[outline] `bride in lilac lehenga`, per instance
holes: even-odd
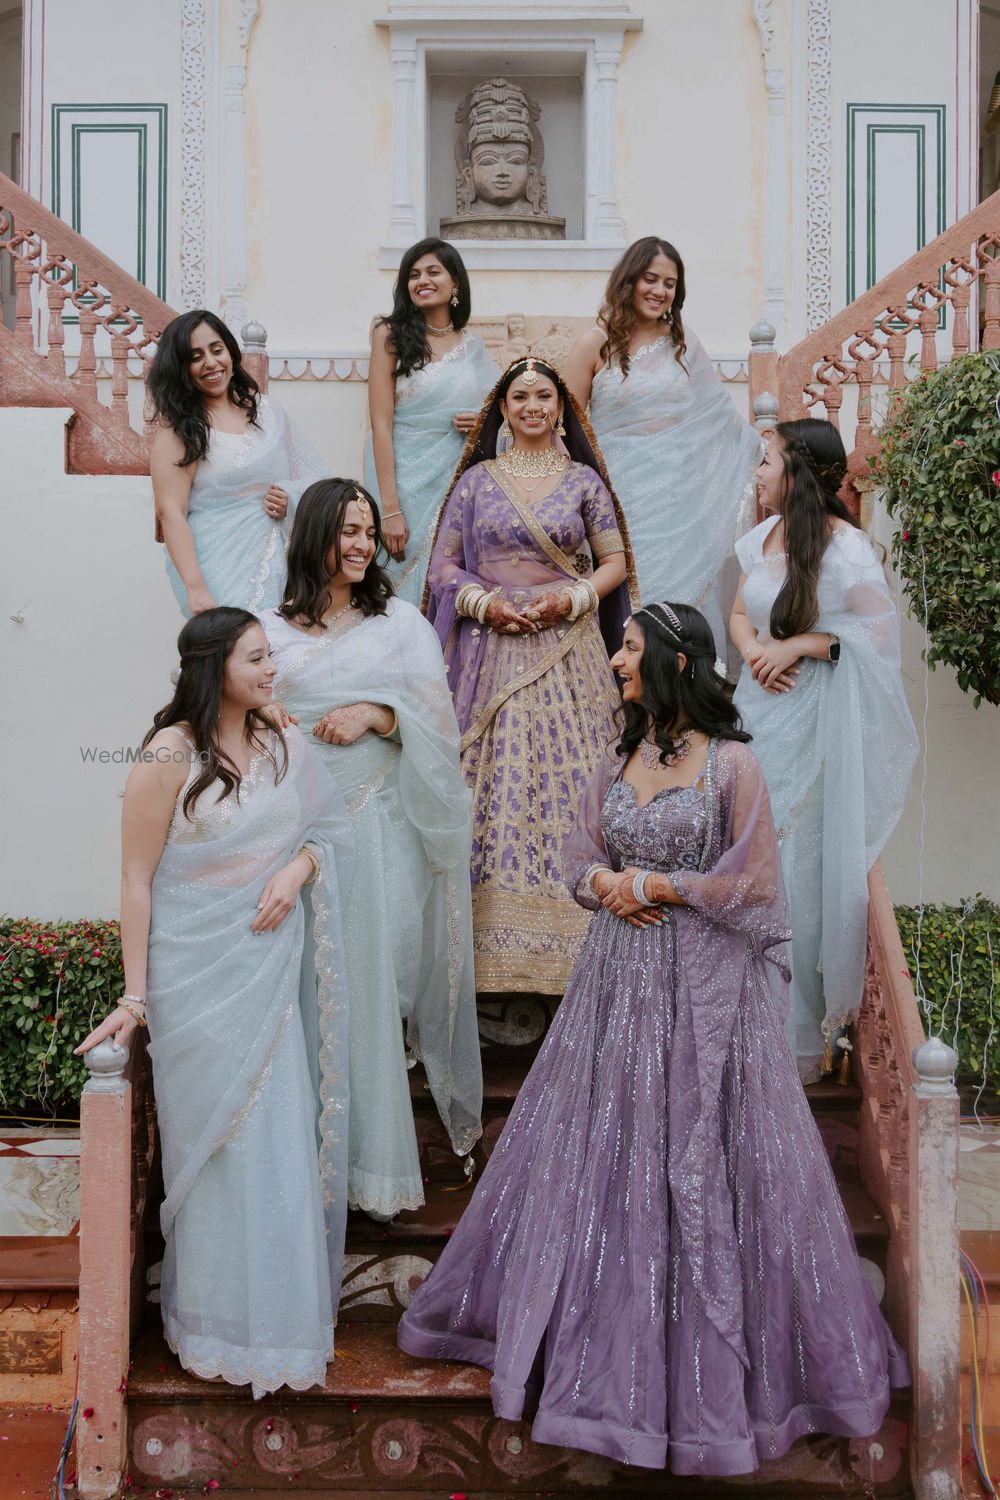
[[[399,1326],[399,1344],[413,1356],[474,1362],[492,1370],[493,1409],[507,1420],[534,1413],[533,1437],[541,1442],[588,1450],[625,1463],[701,1476],[746,1474],[812,1431],[864,1437],[879,1430],[893,1385],[908,1383],[908,1369],[863,1274],[835,1182],[783,1032],[789,929],[776,839],[764,779],[715,672],[712,633],[699,612],[679,604],[644,607],[629,623],[614,665],[623,683],[627,723],[621,742],[589,789],[564,856],[564,872],[580,904],[596,911],[561,1005],[467,1211]]]

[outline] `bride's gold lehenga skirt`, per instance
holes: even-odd
[[[596,619],[591,615],[570,626],[514,638],[491,632],[481,667],[483,713],[463,739],[462,770],[473,791],[472,879],[476,983],[478,992],[524,992],[561,995],[589,924],[591,914],[577,905],[563,880],[561,846],[572,828],[584,789],[606,751],[618,739],[620,699]]]

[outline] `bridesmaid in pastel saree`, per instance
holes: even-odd
[[[650,235],[630,246],[610,275],[597,326],[580,336],[567,358],[566,383],[589,415],[615,489],[625,500],[642,597],[679,599],[698,607],[710,621],[720,658],[726,659],[729,644],[725,626],[738,575],[731,563],[734,538],[752,523],[755,476],[762,445],[721,384],[700,341],[684,324],[685,269],[678,251],[666,241]]]
[[[467,328],[471,310],[470,280],[458,251],[445,241],[430,237],[415,244],[403,256],[395,282],[393,309],[373,330],[368,388],[371,431],[365,450],[364,483],[381,508],[383,533],[392,558],[388,570],[396,595],[419,607],[423,592],[434,522],[483,399],[497,380],[497,367],[480,338]]]
[[[542,360],[530,358],[515,361],[496,385],[480,415],[438,525],[428,577],[427,611],[442,644],[462,737],[462,769],[474,796],[472,874],[477,990],[561,995],[587,922],[562,880],[562,840],[570,830],[580,795],[615,731],[620,698],[607,658],[630,610],[630,559],[625,525],[592,436],[558,373]]]
[[[77,1051],[111,1037],[117,1047],[148,1022],[163,1171],[161,1309],[167,1343],[193,1374],[252,1386],[255,1399],[284,1385],[301,1390],[323,1382],[333,1346],[346,1224],[347,1001],[339,889],[350,874],[351,826],[338,791],[321,774],[299,730],[275,731],[261,713],[271,701],[275,671],[259,621],[245,611],[219,608],[196,615],[179,636],[180,668],[173,701],[158,713],[127,784],[123,804],[122,940],[126,994]]]
[[[344,796],[354,828],[357,861],[345,905],[346,962],[350,1002],[350,1095],[348,1192],[351,1206],[382,1220],[424,1201],[404,1042],[423,1064],[430,1090],[456,1154],[466,1155],[480,1135],[482,1078],[475,1005],[469,877],[470,799],[458,765],[458,731],[436,636],[415,607],[395,598],[376,557],[381,545],[378,511],[357,483],[336,478],[311,486],[300,502],[289,550],[288,598],[263,620],[280,673],[278,695],[307,732],[321,773]]]
[[[183,614],[188,617],[217,604],[258,612],[280,602],[284,592],[286,543],[294,507],[304,487],[328,472],[327,466],[278,405],[262,395],[242,363],[241,351],[231,331],[215,314],[201,309],[179,315],[164,329],[147,381],[157,425],[151,446],[150,463],[159,540],[166,542],[168,577]]]

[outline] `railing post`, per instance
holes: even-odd
[[[960,1297],[958,1190],[959,1101],[954,1079],[958,1058],[955,1050],[934,1036],[915,1049],[912,1060],[917,1074],[910,1117],[911,1279],[910,1334],[913,1391],[910,1444],[912,1482],[917,1500],[961,1500]]]
[[[751,348],[748,359],[748,392],[751,420],[761,429],[773,427],[778,415],[778,402],[779,360],[775,345],[776,332],[772,325],[762,319],[750,329],[749,335]]]
[[[243,343],[243,363],[248,372],[256,382],[262,394],[266,394],[268,387],[268,359],[266,347],[267,331],[258,321],[252,320],[241,328],[241,336]]]
[[[106,1040],[84,1055],[90,1074],[81,1098],[79,1343],[79,1411],[76,1442],[79,1500],[110,1500],[119,1493],[128,1455],[125,1387],[129,1357],[129,1312],[131,1261],[132,1089],[124,1074],[129,1054],[127,1046],[115,1048]]]

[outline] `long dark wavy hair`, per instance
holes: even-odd
[[[818,616],[817,587],[822,558],[831,537],[831,519],[836,518],[858,528],[858,523],[838,494],[847,472],[846,452],[838,430],[827,420],[809,418],[776,424],[774,431],[780,440],[785,479],[781,503],[787,576],[772,606],[769,628],[774,639],[786,639],[813,628]]]
[[[471,314],[471,291],[468,274],[459,252],[449,242],[430,236],[418,242],[403,253],[393,291],[393,308],[388,317],[380,320],[378,326],[388,329],[388,345],[396,360],[395,376],[406,376],[425,366],[432,359],[426,321],[420,308],[414,304],[409,294],[408,281],[413,265],[426,254],[434,254],[456,284],[457,305],[450,308],[450,320],[457,331],[465,328]]]
[[[174,429],[184,445],[184,454],[178,465],[184,467],[204,459],[208,454],[209,425],[206,419],[203,398],[190,377],[191,335],[199,324],[206,323],[224,342],[232,361],[232,371],[228,388],[229,401],[235,406],[248,412],[251,423],[257,425],[260,394],[257,384],[243,366],[241,350],[232,332],[216,314],[203,308],[181,313],[168,324],[161,335],[147,378],[147,386],[156,420]]]
[[[600,351],[600,358],[607,363],[618,364],[624,378],[628,377],[630,366],[629,346],[637,319],[633,297],[637,281],[659,252],[674,263],[677,269],[677,286],[669,318],[664,320],[664,327],[672,340],[677,358],[682,365],[686,346],[682,315],[686,292],[684,263],[678,251],[670,242],[656,236],[648,236],[634,242],[624,253],[610,274],[597,322],[605,331],[606,337]]]
[[[377,503],[360,483],[351,479],[331,478],[315,482],[306,489],[298,503],[288,548],[286,596],[278,611],[287,620],[305,619],[311,625],[321,625],[330,600],[326,559],[332,547],[335,551],[337,570],[341,563],[340,538],[348,503],[360,497],[370,505],[377,549],[361,582],[352,585],[352,604],[366,617],[385,614],[388,601],[393,595],[392,582],[379,562],[379,556],[387,557]]]
[[[641,663],[642,703],[624,703],[624,730],[616,751],[626,758],[650,732],[660,751],[660,763],[679,749],[678,733],[690,728],[712,737],[747,742],[752,738],[742,727],[741,717],[731,700],[724,680],[715,669],[716,647],[712,631],[702,613],[688,604],[665,602],[645,605],[632,616],[632,624],[640,628],[644,639]],[[688,659],[682,672],[679,667],[679,652]]]
[[[183,804],[184,815],[190,819],[191,811],[200,794],[218,780],[223,785],[216,800],[220,801],[239,789],[242,774],[219,744],[217,734],[227,663],[240,637],[261,621],[247,610],[220,606],[193,616],[181,630],[177,644],[180,657],[180,669],[172,700],[154,716],[153,724],[143,741],[143,749],[159,731],[172,725],[188,724],[202,768],[185,793]],[[287,770],[287,751],[283,737],[255,708],[246,713],[245,730],[250,745],[271,758],[277,783]],[[274,733],[280,749],[280,761],[264,736]]]

